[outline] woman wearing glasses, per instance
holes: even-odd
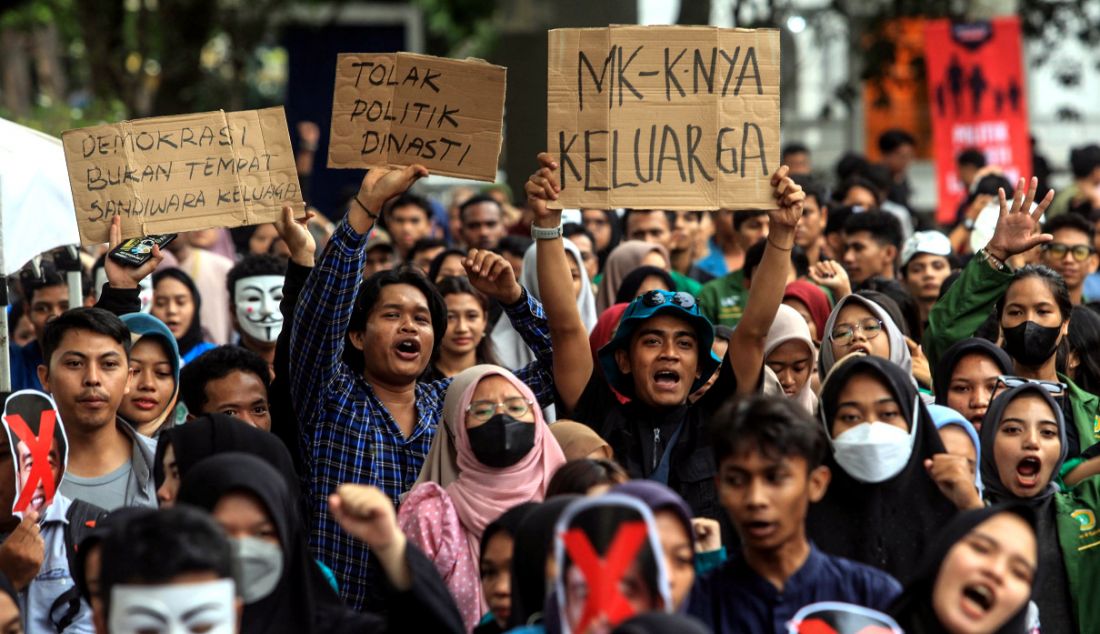
[[[1052,396],[1050,384],[1005,377],[986,415],[980,436],[982,451],[980,470],[987,498],[990,502],[1013,502],[1025,504],[1036,513],[1041,582],[1035,586],[1035,598],[1043,631],[1057,632],[1092,631],[1100,614],[1094,599],[1100,592],[1100,531],[1096,530],[1096,515],[1100,510],[1100,480],[1095,476],[1100,459],[1087,460],[1084,456],[1067,461],[1067,427],[1062,409]]]
[[[1054,271],[1044,266],[1028,265],[1014,271],[1006,262],[1009,258],[1051,241],[1052,235],[1038,233],[1038,220],[1051,201],[1050,193],[1030,213],[1037,185],[1034,178],[1026,192],[1021,178],[1015,199],[1009,203],[1002,192],[1000,199],[1001,215],[990,242],[966,266],[958,280],[933,307],[922,344],[933,365],[952,344],[973,334],[992,312],[996,313],[1003,336],[1003,346],[1013,362],[1013,374],[1023,378],[1065,385],[1065,390],[1055,397],[1071,424],[1067,426],[1068,454],[1073,457],[1100,440],[1100,397],[1080,389],[1067,375],[1058,372],[1057,352],[1067,339],[1072,303],[1065,281]]]
[[[509,509],[524,502],[541,502],[552,474],[566,459],[547,427],[532,391],[509,371],[496,365],[477,365],[458,374],[448,388],[443,405],[445,433],[437,433],[417,481],[401,505],[397,520],[409,539],[433,561],[459,607],[468,631],[473,629],[486,611],[479,575],[480,538],[485,527]]]
[[[903,334],[885,309],[869,299],[857,294],[851,294],[838,301],[826,323],[819,359],[819,374],[822,381],[828,375],[837,360],[856,352],[889,360],[911,376],[913,371],[913,363],[910,351]]]

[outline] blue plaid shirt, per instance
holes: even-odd
[[[414,485],[442,417],[443,400],[451,378],[415,385],[417,423],[407,438],[366,380],[341,361],[342,350],[364,264],[366,236],[357,234],[345,221],[340,223],[327,245],[323,255],[305,283],[295,311],[290,344],[290,382],[293,401],[300,420],[308,493],[313,511],[311,542],[315,555],[335,572],[345,602],[360,610],[369,591],[366,571],[368,550],[363,543],[345,534],[328,512],[327,496],[342,483],[360,483],[378,486],[398,505],[399,497]],[[540,303],[525,291],[517,305],[505,307],[506,315],[536,355],[536,360],[515,374],[530,387],[544,407],[553,403],[552,350],[548,325]]]

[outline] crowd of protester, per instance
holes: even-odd
[[[520,201],[504,187],[455,188],[440,201],[417,194],[424,167],[371,169],[339,218],[284,213],[274,225],[186,232],[141,266],[127,267],[100,252],[85,253],[83,306],[75,307],[59,253],[20,275],[10,312],[12,389],[48,393],[65,430],[68,446],[48,508],[12,515],[15,467],[0,463],[0,632],[478,632],[785,632],[799,622],[845,618],[912,633],[1090,632],[1100,590],[1100,277],[1096,226],[1100,219],[1100,146],[1080,147],[1071,158],[1075,184],[1056,194],[1035,178],[1012,181],[974,149],[959,154],[957,171],[968,194],[951,226],[933,227],[910,206],[913,137],[893,130],[880,137],[881,163],[849,153],[830,171],[815,168],[808,146],[790,143],[772,180],[774,209],[705,211],[549,209],[560,193],[554,157],[540,153]]]

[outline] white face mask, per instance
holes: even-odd
[[[232,538],[235,553],[240,571],[240,578],[242,586],[242,598],[246,604],[252,604],[269,596],[275,589],[282,577],[284,562],[282,549],[278,545],[253,537]]]
[[[140,311],[144,313],[149,313],[151,308],[153,295],[152,276],[146,276],[139,281],[139,289]],[[94,284],[94,294],[97,302],[101,295],[103,286],[108,283],[105,268],[96,268]]]
[[[283,319],[278,307],[283,296],[284,275],[262,275],[242,278],[236,281],[234,288],[235,312],[241,331],[254,339],[267,343],[274,343],[281,331]]]
[[[216,581],[197,583],[146,586],[138,585],[121,585],[113,587],[111,591],[109,630],[112,634],[190,634],[194,632],[203,632],[207,634],[234,634],[237,630],[237,618],[235,606],[235,585],[231,579],[221,579]]]
[[[914,442],[916,425],[912,424],[909,432],[894,425],[876,421],[868,423],[861,423],[843,432],[832,441],[834,457],[839,465],[856,480],[867,483],[881,483],[897,475],[907,464],[911,456]]]

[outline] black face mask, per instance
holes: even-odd
[[[1032,321],[1027,321],[1011,328],[1004,328],[1005,350],[1014,359],[1024,366],[1033,368],[1040,366],[1054,355],[1062,327],[1044,327]]]
[[[482,425],[467,430],[468,439],[474,456],[484,465],[494,468],[506,468],[517,463],[533,449],[535,436],[535,423],[519,421],[505,414],[496,414]]]

